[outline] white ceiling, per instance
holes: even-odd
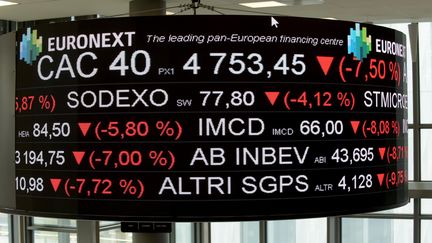
[[[292,6],[270,8],[252,9],[238,5],[237,3],[259,1],[257,0],[236,0],[232,1],[222,0],[201,0],[202,4],[213,6],[219,11],[225,14],[255,14],[247,11],[256,11],[276,15],[302,16],[309,17],[336,18],[336,19],[366,22],[385,22],[432,21],[432,0],[370,0],[278,0]],[[104,16],[109,16],[122,15],[127,13],[129,8],[129,0],[10,0],[21,4],[10,6],[0,7],[0,19],[18,21],[22,21],[65,17],[72,16],[91,15],[98,14]],[[185,4],[190,3],[190,0],[166,0],[167,7],[173,7]],[[170,8],[169,11],[174,12],[180,12],[179,14],[193,14],[189,11],[181,12],[181,8]],[[218,14],[202,8],[198,10],[198,14]],[[297,5],[299,1],[303,1],[307,5]],[[308,4],[312,2],[323,2],[320,4]]]

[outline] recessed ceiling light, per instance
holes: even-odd
[[[18,4],[18,3],[6,1],[0,0],[0,7],[5,6],[14,5]]]
[[[175,13],[170,11],[166,11],[166,15],[174,15]]]
[[[320,4],[324,4],[324,0],[301,0],[299,1],[293,1],[295,2],[293,3],[298,2],[300,3],[296,5],[311,5]]]
[[[262,1],[260,2],[255,2],[243,3],[239,3],[240,5],[252,8],[258,8],[275,7],[286,6],[288,5],[280,2],[274,1]]]

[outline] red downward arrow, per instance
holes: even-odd
[[[265,92],[266,95],[272,106],[273,104],[274,106],[274,104],[280,93],[281,92]]]
[[[83,135],[86,136],[87,133],[91,125],[91,123],[78,123],[78,124]]]
[[[80,165],[83,158],[85,154],[85,152],[78,151],[74,151],[72,152],[76,161],[78,165]]]
[[[55,192],[57,192],[58,189],[61,182],[61,179],[57,179],[51,178],[53,179],[50,179],[52,186]]]
[[[383,148],[379,148],[379,151],[381,159],[383,160],[384,158],[385,153],[386,149],[385,147],[381,147]]]
[[[358,126],[359,128],[360,121],[351,121],[352,129],[353,127],[354,134],[357,134]]]
[[[384,174],[377,174],[377,175],[379,182],[380,186],[382,186],[382,183],[384,178]]]
[[[334,58],[335,57],[325,56],[317,56],[317,59],[322,69],[324,74],[327,75]]]

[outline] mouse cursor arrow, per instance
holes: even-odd
[[[278,26],[279,22],[273,17],[271,17],[271,24],[272,28],[273,26],[277,28],[278,28]]]

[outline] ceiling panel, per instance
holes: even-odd
[[[256,14],[261,13],[265,14],[298,16],[313,17],[330,17],[344,20],[348,20],[368,22],[387,22],[396,21],[400,22],[411,21],[428,21],[432,20],[432,1],[428,0],[416,0],[414,5],[413,1],[403,0],[289,0],[282,0],[280,1],[294,6],[254,9],[241,6],[238,3],[257,1],[255,0],[236,0],[232,1],[224,0],[220,0],[208,1],[202,0],[201,3],[207,5],[216,7],[214,8],[224,14]],[[4,7],[0,7],[0,19],[19,21],[33,20],[85,15],[92,15],[99,14],[105,16],[111,16],[127,14],[129,6],[129,0],[15,0],[21,4]],[[167,0],[166,2],[168,7],[178,6],[182,4],[187,4],[191,1],[179,0]],[[174,8],[169,11],[182,14],[192,14],[192,11],[181,12],[182,8]],[[219,14],[202,8],[198,10],[198,14]],[[322,4],[309,5],[310,2]],[[302,1],[308,5],[301,5]]]

